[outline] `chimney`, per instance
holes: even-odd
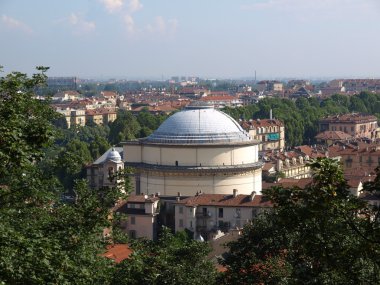
[[[253,201],[255,197],[256,193],[255,191],[252,191],[249,198],[250,198],[250,201]]]
[[[238,190],[237,189],[233,189],[233,197],[236,197],[237,195]]]

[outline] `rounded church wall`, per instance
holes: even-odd
[[[257,145],[239,146],[211,147],[175,147],[155,146],[145,145],[142,149],[142,162],[147,164],[171,166],[175,165],[182,166],[213,166],[234,165],[247,164],[257,162]]]
[[[179,191],[182,196],[192,196],[196,194],[196,192],[202,191],[202,193],[215,194],[231,194],[233,189],[238,189],[238,194],[250,194],[255,190],[257,194],[261,193],[261,171],[256,171],[252,173],[243,175],[199,176],[157,176],[146,174],[148,173],[141,174],[140,181],[140,192],[147,194],[159,193],[162,195],[176,196]]]

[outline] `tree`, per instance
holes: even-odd
[[[84,181],[78,181],[74,189],[77,195],[74,203],[65,203],[60,199],[61,189],[55,177],[49,172],[42,171],[36,164],[43,159],[44,150],[54,141],[54,130],[51,123],[56,115],[47,103],[34,99],[33,90],[44,81],[45,75],[40,73],[29,78],[24,74],[15,72],[0,79],[0,128],[1,132],[0,155],[1,159],[0,168],[1,177],[0,198],[0,284],[107,284],[113,271],[112,263],[99,255],[105,248],[101,230],[110,225],[109,216],[109,209],[115,202],[120,193],[116,188],[104,189],[101,195],[89,189]],[[44,72],[45,68],[38,68]]]
[[[69,190],[73,188],[75,179],[85,178],[85,166],[92,161],[92,157],[89,149],[87,144],[77,139],[73,139],[64,147],[60,151],[56,160],[56,172],[57,176],[60,180],[65,188]]]
[[[379,218],[371,207],[361,200],[349,194],[348,187],[340,167],[336,161],[328,159],[318,159],[310,164],[315,173],[312,185],[304,190],[296,189],[272,188],[264,193],[274,204],[273,211],[264,214],[245,228],[239,240],[230,244],[230,253],[222,263],[227,267],[227,271],[223,276],[222,281],[227,284],[380,284],[380,244],[378,239],[380,230]]]
[[[196,241],[192,239],[184,232],[177,233],[173,235],[168,228],[164,228],[158,241],[156,242],[145,240],[136,241],[132,243],[133,254],[117,266],[112,284],[119,285],[128,284],[174,284],[192,285],[201,284],[215,284],[216,271],[212,263],[205,258],[210,250],[207,244]]]
[[[109,141],[113,144],[117,144],[123,141],[132,139],[137,138],[141,128],[135,116],[131,112],[123,110],[119,110],[118,115],[116,120],[110,123],[110,128]]]
[[[0,171],[0,183],[4,183],[3,179],[9,175],[11,170],[28,165],[41,158],[43,154],[42,149],[52,142],[54,133],[51,121],[57,117],[55,112],[48,106],[48,101],[35,99],[34,91],[37,86],[42,86],[46,77],[45,73],[48,69],[38,66],[39,74],[35,74],[32,78],[28,78],[26,74],[15,72],[0,78]]]

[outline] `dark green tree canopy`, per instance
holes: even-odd
[[[184,232],[180,232],[173,235],[168,228],[164,228],[158,242],[154,242],[145,240],[137,241],[132,244],[132,248],[135,253],[129,258],[120,263],[117,267],[112,284],[122,285],[126,284],[130,285],[149,284],[180,284],[187,285],[215,284],[216,270],[211,262],[206,259],[210,249],[207,244],[196,241],[192,239]]]
[[[60,198],[61,188],[55,176],[50,171],[41,171],[36,162],[44,159],[43,155],[45,148],[53,142],[54,129],[52,123],[55,113],[46,102],[35,99],[33,90],[44,82],[45,76],[41,73],[29,78],[24,74],[14,72],[0,79],[0,175],[1,179],[0,198],[0,284],[108,284],[113,271],[112,263],[99,255],[105,248],[102,230],[110,225],[109,209],[120,195],[117,189],[105,189],[101,195],[89,189],[84,181],[78,181],[74,189],[77,194],[75,203],[63,203]],[[90,152],[82,148],[81,142],[73,140],[69,147],[91,160]],[[73,156],[68,156],[72,161],[77,158]],[[41,72],[47,70],[40,67]]]
[[[17,72],[12,73],[0,78],[0,171],[0,177],[4,177],[6,173],[16,167],[23,166],[30,164],[42,157],[44,147],[48,146],[53,140],[54,130],[50,122],[56,118],[56,114],[49,106],[49,102],[36,99],[34,91],[37,86],[43,85],[46,78],[45,72],[47,68],[38,67],[39,73],[30,78],[25,74]]]
[[[245,228],[241,237],[238,241],[230,244],[230,253],[222,263],[228,268],[222,279],[225,284],[380,284],[380,247],[379,236],[380,232],[379,209],[368,205],[363,201],[350,194],[338,162],[328,159],[318,159],[310,164],[315,172],[313,184],[304,190],[295,188],[289,189],[278,187],[269,190],[264,193],[274,204],[273,211],[262,215],[250,225]]]

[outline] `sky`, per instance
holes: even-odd
[[[0,62],[4,72],[17,71],[32,73],[36,66],[50,66],[48,76],[77,76],[83,78],[169,78],[173,76],[198,76],[210,78],[252,78],[256,69],[258,78],[310,78],[329,77],[380,78],[380,0],[178,0],[0,0]]]

